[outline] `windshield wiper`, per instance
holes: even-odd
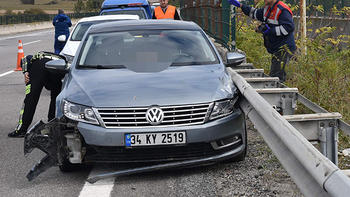
[[[214,63],[212,62],[198,62],[192,61],[194,62],[174,62],[169,66],[182,66],[197,65],[205,65]]]
[[[79,68],[83,68],[96,69],[116,69],[125,68],[125,66],[123,65],[79,65]]]

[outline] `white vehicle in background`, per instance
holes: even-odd
[[[87,17],[80,19],[73,29],[69,37],[65,46],[61,52],[60,55],[61,55],[65,56],[68,62],[71,63],[72,62],[76,52],[83,37],[85,33],[89,28],[92,25],[100,23],[107,22],[123,20],[139,20],[139,16],[135,15],[102,15],[104,16],[99,16]]]

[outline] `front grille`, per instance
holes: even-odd
[[[187,105],[177,106],[158,106],[163,110],[164,114],[164,118],[162,122],[158,126],[172,126],[200,124],[203,124],[209,112],[211,106],[210,102],[206,104]],[[97,111],[106,128],[134,127],[142,127],[153,126],[146,119],[146,112],[149,108],[101,108],[96,110]]]
[[[184,146],[164,146],[142,147],[135,147],[131,148],[119,147],[92,146],[87,146],[87,153],[85,157],[85,162],[111,162],[115,163],[134,162],[149,162],[172,161],[179,161],[184,160],[195,159],[212,156],[226,152],[235,148],[242,144],[242,143],[229,147],[218,150],[213,149],[210,143],[195,143],[191,144],[188,144]]]

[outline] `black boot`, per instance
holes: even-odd
[[[8,137],[13,138],[23,138],[24,137],[26,132],[20,131],[21,130],[16,130],[8,134]]]

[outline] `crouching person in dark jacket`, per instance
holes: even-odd
[[[53,20],[53,26],[55,26],[55,38],[54,49],[56,54],[59,54],[63,49],[69,36],[69,27],[73,26],[72,25],[70,18],[66,15],[65,15],[63,10],[59,9],[61,10],[58,10],[58,15],[55,16]]]
[[[63,74],[58,74],[50,72],[45,68],[45,63],[51,60],[61,58],[56,55],[52,53],[44,52],[40,52],[32,56],[30,55],[23,58],[21,62],[24,74],[26,87],[25,93],[25,97],[24,102],[20,111],[20,115],[18,124],[14,131],[8,134],[8,137],[13,137],[20,138],[24,136],[27,130],[32,122],[35,112],[40,96],[43,87],[50,91],[51,95],[51,101],[49,106],[48,119],[49,121],[55,118],[55,108],[56,98],[60,92],[62,84]]]
[[[265,8],[258,9],[245,5],[241,4],[238,0],[228,0],[231,4],[237,7],[240,7],[244,13],[254,19],[257,19],[263,23],[257,28],[257,32],[262,33],[264,38],[264,44],[268,52],[272,54],[271,68],[270,72],[270,76],[275,77],[279,77],[280,81],[284,82],[286,79],[285,67],[292,55],[296,49],[295,40],[293,35],[294,29],[293,14],[291,10],[286,4],[279,0],[265,0]]]

